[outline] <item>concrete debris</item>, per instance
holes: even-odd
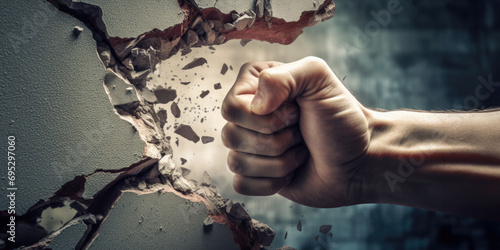
[[[222,88],[220,83],[216,83],[215,85],[214,83],[214,89],[217,90]]]
[[[205,186],[211,186],[211,181],[209,176],[207,172],[205,170],[203,173],[202,181],[202,185]]]
[[[240,41],[240,45],[243,47],[251,41],[251,39],[241,39]]]
[[[157,112],[157,113],[159,120],[160,124],[160,128],[163,128],[167,121],[167,111],[162,109]]]
[[[332,227],[332,225],[322,225],[321,227],[320,225],[319,232],[326,235],[327,234],[328,234]]]
[[[208,232],[211,231],[211,230],[213,226],[214,221],[209,217],[207,217],[203,222],[203,226],[204,232]]]
[[[221,69],[220,74],[225,75],[228,70],[228,67],[226,63],[224,63]]]
[[[285,245],[283,247],[279,248],[276,249],[278,250],[296,250],[298,249]]]
[[[201,66],[207,63],[207,60],[205,58],[201,57],[199,58],[197,58],[193,59],[193,61],[189,63],[182,68],[182,70],[186,70]]]
[[[182,158],[180,158],[181,161],[181,165],[183,165],[188,161],[186,159]]]
[[[169,102],[174,100],[177,96],[176,90],[174,89],[158,89],[154,91],[154,93],[156,97],[159,102],[165,104]]]
[[[179,108],[177,103],[175,102],[173,102],[171,106],[171,111],[172,115],[176,118],[179,118],[181,116],[181,112]]]
[[[299,220],[297,224],[297,229],[298,231],[302,231],[302,224],[300,220]]]
[[[230,31],[235,29],[234,24],[230,23],[225,23],[223,26],[223,27],[225,31]]]
[[[201,139],[203,144],[205,144],[210,143],[214,141],[214,137],[208,136],[202,136]]]
[[[184,34],[183,38],[183,42],[184,40],[186,46],[189,47],[191,47],[199,42],[199,38],[198,34],[194,31],[193,30],[189,30]]]
[[[123,77],[117,74],[110,69],[107,69],[104,81],[111,103],[115,106],[118,105],[122,105],[139,101],[136,94],[135,90],[132,84],[128,83]]]
[[[273,239],[274,239],[275,233],[275,232],[270,229],[269,226],[253,219],[252,218],[251,222],[253,226],[254,230],[256,230],[258,235],[259,241],[260,241],[262,245],[267,246],[271,244]]]
[[[158,100],[156,96],[150,89],[146,88],[143,88],[139,90],[140,97],[141,96],[144,100],[145,101],[150,103],[154,103],[158,102]]]
[[[174,133],[178,134],[186,139],[195,142],[193,143],[197,143],[200,139],[200,137],[194,132],[192,128],[188,125],[181,124],[174,132]]]
[[[272,9],[272,7],[271,0],[264,0],[264,20],[266,21],[268,28],[271,28],[271,23],[273,14]]]
[[[73,31],[73,36],[78,37],[83,31],[85,29],[79,26],[74,26]]]
[[[264,15],[264,1],[266,0],[256,0],[254,5],[254,9],[257,18],[262,18]]]
[[[191,172],[191,170],[187,168],[181,167],[182,172],[182,176],[185,177],[187,177]]]
[[[209,94],[209,90],[205,90],[207,91],[202,91],[202,93],[200,95],[201,98],[203,98]]]

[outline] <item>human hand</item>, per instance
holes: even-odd
[[[275,62],[254,62],[243,65],[234,85],[227,95],[222,106],[222,115],[228,122],[223,129],[221,137],[225,146],[231,149],[228,155],[228,166],[234,173],[233,186],[237,192],[247,195],[271,195],[277,193],[297,203],[315,207],[336,207],[361,203],[363,175],[366,164],[366,154],[370,140],[368,121],[369,112],[352,95],[323,60],[312,57],[308,57],[301,60],[286,64]]]

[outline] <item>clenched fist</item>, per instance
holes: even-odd
[[[222,107],[222,115],[228,121],[222,132],[222,140],[225,146],[231,149],[227,160],[230,170],[235,173],[233,183],[236,192],[247,195],[271,195],[277,193],[291,200],[305,205],[317,207],[336,207],[360,203],[364,170],[366,166],[366,153],[370,143],[369,128],[367,118],[370,114],[351,94],[325,62],[317,58],[309,57],[298,61],[286,64],[275,62],[252,62],[242,66],[236,81],[224,100]]]

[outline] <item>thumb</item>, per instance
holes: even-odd
[[[271,113],[287,100],[293,100],[300,96],[314,94],[324,87],[326,83],[325,79],[329,79],[333,74],[328,65],[321,59],[314,57],[307,57],[298,61],[262,70],[259,75],[257,90],[251,102],[251,108],[252,112],[258,115],[265,115]]]

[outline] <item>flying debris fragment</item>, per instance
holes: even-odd
[[[201,66],[207,63],[207,60],[205,58],[201,57],[199,58],[197,58],[193,59],[193,61],[189,63],[182,68],[182,70],[186,70]]]
[[[200,139],[200,137],[195,133],[191,127],[192,126],[182,124],[173,132],[177,134],[178,134],[186,139],[195,142],[193,143],[197,143]]]

